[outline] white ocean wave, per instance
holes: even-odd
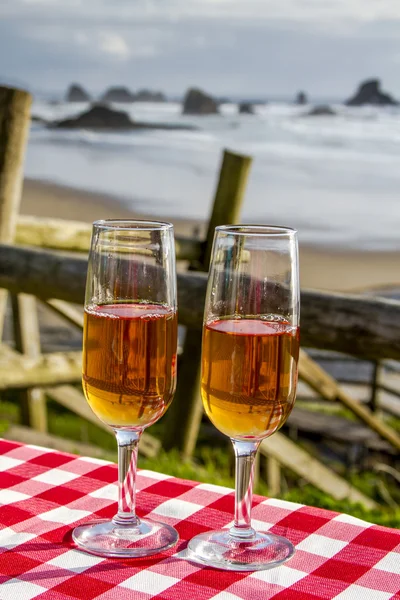
[[[301,240],[319,245],[381,249],[400,248],[400,204],[398,197],[400,174],[397,164],[400,151],[400,108],[357,108],[334,105],[337,117],[314,117],[304,116],[311,108],[279,103],[255,106],[255,115],[239,115],[235,104],[222,105],[220,116],[196,117],[182,116],[179,103],[137,103],[114,106],[128,111],[132,118],[149,122],[185,123],[197,126],[195,131],[177,130],[173,131],[151,130],[111,133],[79,130],[73,131],[49,129],[35,123],[32,128],[26,166],[27,176],[53,180],[65,184],[115,195],[137,210],[161,216],[207,218],[211,207],[222,150],[226,148],[251,155],[254,159],[243,209],[243,219],[293,225],[299,229]],[[49,120],[65,118],[81,112],[89,105],[51,105],[34,105],[33,113]]]

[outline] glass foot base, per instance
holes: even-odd
[[[179,538],[177,531],[169,525],[147,519],[140,521],[138,525],[126,524],[120,525],[108,520],[98,520],[83,524],[75,528],[71,536],[79,548],[93,554],[106,557],[115,557],[130,558],[148,556],[167,550],[176,544]]]
[[[198,535],[191,540],[188,545],[188,559],[204,565],[220,569],[236,571],[254,571],[268,569],[279,565],[291,558],[295,551],[293,545],[285,538],[265,532],[256,532],[253,537],[244,541],[233,537],[228,530],[219,530]]]

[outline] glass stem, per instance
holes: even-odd
[[[139,525],[140,521],[136,514],[136,477],[138,449],[139,442],[142,431],[133,431],[115,430],[118,447],[118,512],[113,519],[113,522],[118,525],[127,525],[132,526]]]
[[[235,507],[234,524],[229,531],[232,536],[241,540],[254,538],[256,531],[251,527],[251,512],[253,488],[254,468],[254,462],[260,441],[248,442],[236,440],[231,440],[234,448],[236,465],[235,472]]]

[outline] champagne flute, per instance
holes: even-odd
[[[84,318],[83,362],[83,388],[87,401],[98,418],[114,430],[118,446],[118,512],[111,520],[103,519],[78,526],[73,532],[73,539],[80,548],[94,554],[111,557],[137,557],[151,555],[172,547],[178,540],[178,533],[173,527],[150,519],[139,519],[135,509],[135,486],[138,444],[143,430],[155,422],[164,414],[172,400],[176,385],[177,332],[177,300],[173,225],[167,223],[127,220],[104,220],[94,222],[88,268]]]
[[[295,400],[299,349],[299,291],[297,233],[293,229],[256,225],[218,226],[215,232],[208,283],[203,330],[201,392],[204,408],[212,423],[232,440],[236,461],[235,509],[233,524],[230,528],[198,535],[189,542],[189,558],[202,564],[228,570],[251,571],[269,568],[282,563],[291,557],[294,551],[292,544],[284,538],[268,532],[256,532],[251,525],[252,484],[254,460],[260,443],[280,428],[289,416]]]

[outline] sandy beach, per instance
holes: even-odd
[[[300,245],[300,264],[301,286],[305,288],[349,292],[357,292],[365,290],[376,289],[377,293],[381,290],[400,286],[400,252],[366,251],[342,251],[324,250],[323,248]],[[48,182],[26,179],[24,184],[21,208],[21,214],[52,218],[59,218],[89,222],[103,218],[148,218],[155,219],[157,215],[147,215],[144,205],[142,213],[134,213],[124,206],[119,199],[108,195],[89,192]],[[205,236],[206,224],[199,221],[172,219],[177,234],[191,237],[195,235]]]

